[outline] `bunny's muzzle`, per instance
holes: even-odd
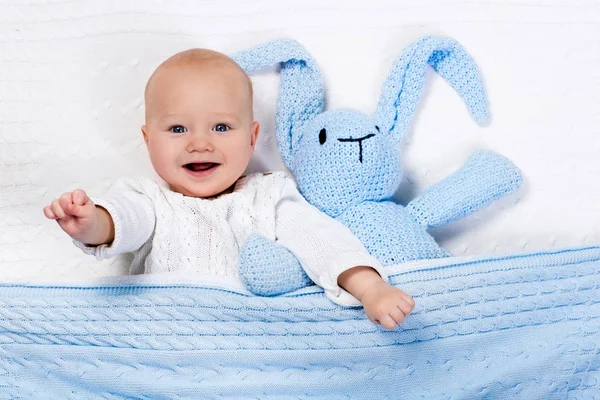
[[[360,138],[351,138],[353,137],[347,138],[338,138],[337,140],[341,142],[358,142],[359,146],[359,160],[362,164],[363,160],[363,154],[362,141],[370,138],[375,136],[376,135],[372,133],[364,136]]]

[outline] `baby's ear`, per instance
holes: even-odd
[[[147,129],[146,125],[142,125],[141,129],[145,143],[148,144],[148,140]]]
[[[258,122],[254,121],[252,125],[251,132],[251,146],[254,148],[257,141],[260,129],[260,126]]]

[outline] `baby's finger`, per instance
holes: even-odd
[[[400,295],[410,306],[414,308],[415,302],[415,300],[410,295],[405,292],[399,289]]]
[[[73,203],[72,202],[72,194],[69,192],[65,193],[63,193],[59,198],[58,200],[60,205],[64,211],[68,213],[68,206]]]
[[[93,215],[95,208],[96,207],[89,207],[88,204],[90,203],[85,203],[87,204],[81,205],[73,204],[69,205],[69,214],[70,214],[76,217],[83,218],[87,218]]]
[[[402,309],[398,306],[398,307],[392,309],[390,313],[391,318],[398,324],[401,324],[405,319],[406,315]]]
[[[385,315],[380,318],[379,318],[381,325],[385,328],[389,330],[393,330],[396,329],[397,325],[396,321],[389,315]]]
[[[55,219],[57,218],[55,214],[52,211],[50,206],[45,206],[43,210],[45,216],[50,219]]]
[[[50,206],[51,210],[58,219],[66,218],[65,217],[66,215],[58,200],[54,200],[51,204]]]
[[[86,192],[81,189],[76,189],[78,190],[73,191],[72,195],[73,201],[74,204],[79,205],[81,206],[86,204],[89,200],[88,196],[87,196]]]
[[[399,310],[401,310],[405,317],[406,316],[407,316],[413,311],[414,307],[414,303],[402,302],[400,302],[397,306]]]

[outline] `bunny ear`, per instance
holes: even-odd
[[[478,124],[483,125],[489,120],[489,109],[486,93],[476,64],[459,43],[453,39],[446,37],[427,36],[418,40],[405,49],[401,55],[396,59],[389,77],[385,82],[380,100],[374,118],[375,124],[384,132],[389,132],[400,139],[406,134],[423,90],[427,65],[429,65],[449,83],[457,92],[466,104],[472,116]]]
[[[248,73],[277,64],[281,64],[281,73],[279,93],[276,112],[276,137],[279,150],[288,168],[292,169],[292,162],[300,140],[303,125],[322,112],[324,103],[324,94],[323,81],[318,67],[312,58],[298,42],[290,39],[281,39],[256,46],[252,48],[238,52],[232,58]]]

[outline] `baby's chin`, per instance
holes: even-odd
[[[170,189],[175,192],[179,193],[187,197],[202,198],[212,198],[217,197],[223,194],[232,193],[235,182],[229,185],[225,184],[214,185],[206,184],[207,185],[197,184],[192,186],[188,185],[183,185],[169,184]]]

